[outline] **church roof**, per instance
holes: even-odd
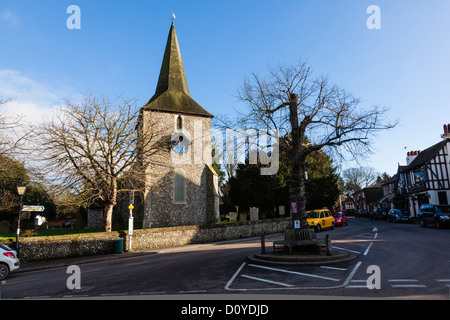
[[[156,91],[154,95],[144,107],[144,109],[177,113],[191,114],[201,116],[214,117],[200,106],[196,101],[191,98],[187,83],[183,64],[175,29],[174,24],[172,23],[168,37]]]

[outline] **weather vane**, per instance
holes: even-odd
[[[173,11],[171,12],[172,16],[172,23],[175,19],[176,21],[176,17]]]

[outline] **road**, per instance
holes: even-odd
[[[252,264],[245,259],[250,255],[260,251],[260,239],[249,239],[158,250],[151,254],[133,258],[79,265],[81,289],[68,290],[67,281],[70,276],[65,268],[13,274],[0,285],[1,299],[132,297],[148,298],[161,297],[169,299],[182,296],[200,295],[207,298],[239,294],[264,295],[275,299],[287,295],[291,297],[330,297],[341,298],[345,297],[439,299],[450,299],[450,251],[447,247],[450,239],[450,229],[422,228],[414,224],[393,224],[385,222],[351,218],[348,226],[323,231],[317,236],[322,239],[328,232],[334,248],[350,251],[357,254],[357,258],[349,262],[323,267],[299,266],[269,267]],[[271,241],[282,235],[267,237],[267,250],[271,250]]]

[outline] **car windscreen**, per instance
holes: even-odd
[[[0,248],[6,251],[11,251],[13,250],[8,247],[0,243]]]
[[[436,206],[436,211],[442,213],[450,213],[450,206]]]
[[[319,218],[319,212],[308,212],[307,214],[308,218]]]
[[[341,214],[339,213],[333,213],[332,216],[336,218],[342,217],[341,216]]]

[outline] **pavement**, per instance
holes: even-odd
[[[53,259],[47,261],[43,261],[31,262],[22,263],[19,269],[13,273],[21,273],[51,269],[67,267],[71,265],[80,265],[84,264],[100,262],[116,260],[121,259],[133,258],[146,255],[156,254],[158,251],[130,251],[128,252],[118,253],[88,256],[72,257]]]
[[[19,269],[13,273],[21,273],[45,270],[50,269],[67,267],[73,265],[81,265],[91,263],[110,261],[121,259],[133,258],[165,252],[184,250],[188,250],[197,247],[202,246],[202,244],[193,244],[188,245],[157,249],[150,249],[139,251],[125,251],[121,253],[104,254],[100,255],[85,256],[51,259],[46,261],[28,262],[22,263]],[[350,255],[347,253],[334,250],[333,256],[331,257],[314,255],[301,257],[297,256],[293,256],[289,257],[284,254],[279,255],[274,253],[260,254],[255,254],[248,257],[249,260],[255,263],[264,264],[293,265],[322,265],[342,262],[355,259],[355,255]],[[248,241],[255,242],[260,242],[260,237],[252,237],[216,242],[213,244],[220,244],[242,242]],[[266,235],[266,241],[269,242],[275,238],[280,236],[281,234]]]
[[[221,241],[217,242],[202,244],[193,244],[171,247],[155,249],[148,249],[140,251],[125,251],[122,253],[116,253],[97,255],[73,257],[49,259],[45,261],[27,262],[22,263],[19,269],[13,272],[16,273],[22,273],[50,269],[67,267],[71,265],[78,265],[122,259],[133,258],[147,255],[151,255],[164,252],[169,252],[192,249],[200,247],[204,245],[217,244],[237,243],[250,241],[252,242],[256,242],[260,241],[260,237],[251,237],[249,238],[245,238]],[[280,237],[282,233],[275,233],[277,234],[266,235],[266,239],[269,241],[273,238]]]

